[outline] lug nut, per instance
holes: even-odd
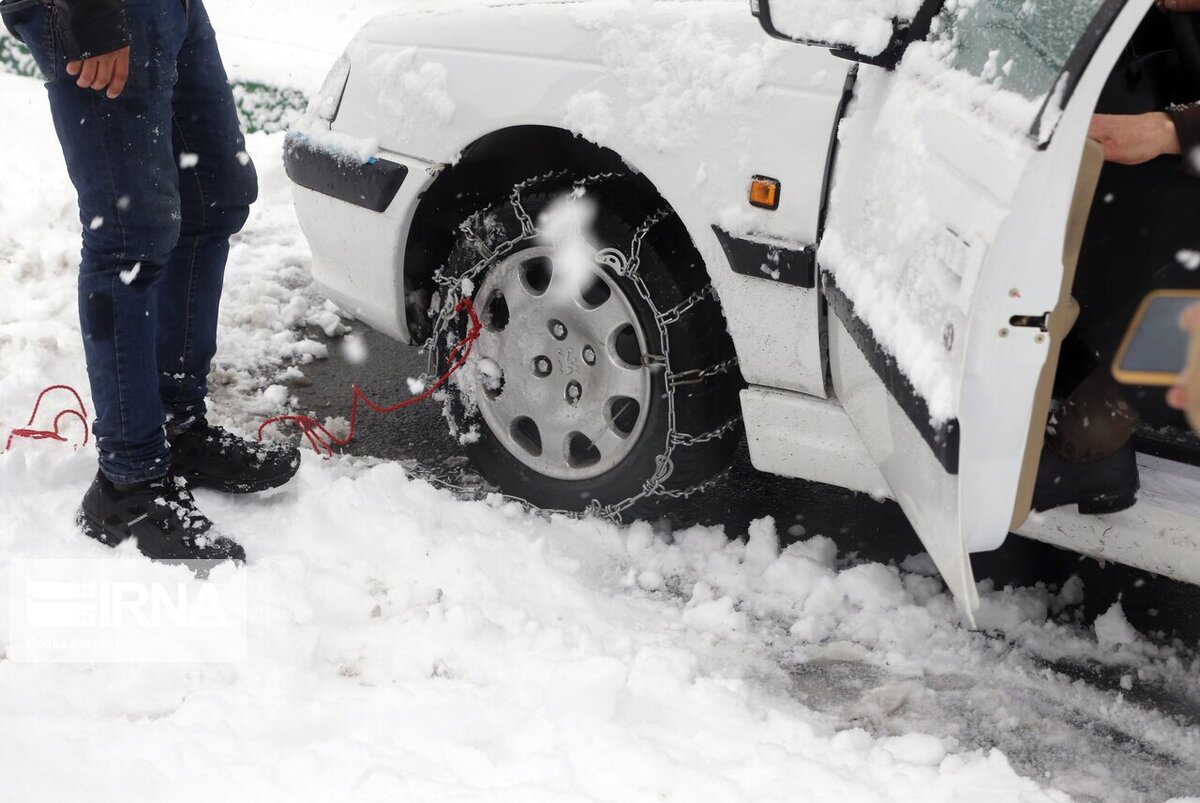
[[[582,357],[585,363],[590,366],[594,366],[596,362],[596,355],[594,349],[590,346],[585,346],[582,351]]]
[[[549,323],[549,330],[553,337],[558,340],[564,340],[567,336],[568,332],[564,324],[556,320],[551,320]]]
[[[540,356],[533,360],[533,372],[540,377],[545,377],[550,375],[552,371],[552,364],[548,357]]]
[[[566,390],[566,397],[568,402],[573,404],[578,402],[582,394],[582,387],[578,382],[574,381],[568,383]]]

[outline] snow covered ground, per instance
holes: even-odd
[[[1145,688],[1170,687],[1200,700],[1200,663],[1190,645],[1155,643],[1130,628],[1117,606],[1089,627],[1071,621],[1083,588],[982,589],[981,633],[961,629],[951,601],[922,555],[895,567],[855,562],[819,533],[782,550],[774,522],[763,518],[745,534],[700,527],[681,531],[542,517],[499,499],[464,501],[407,476],[398,465],[308,456],[294,485],[262,498],[234,499],[201,492],[200,504],[252,557],[247,568],[218,570],[208,582],[223,588],[244,577],[249,594],[246,659],[230,664],[50,664],[14,660],[10,565],[23,558],[102,558],[112,554],[73,530],[73,512],[95,465],[92,453],[60,444],[20,442],[0,462],[0,801],[86,800],[691,801],[925,801],[1160,800],[1200,792],[1200,731],[1193,712],[1176,717],[1139,702]],[[73,295],[79,224],[38,82],[0,75],[0,112],[6,119],[0,165],[0,439],[25,420],[40,388],[61,381],[86,389]],[[249,145],[263,180],[261,199],[233,251],[213,386],[214,419],[246,433],[289,401],[288,383],[327,348],[303,334],[314,326],[336,332],[339,322],[308,283],[308,255],[290,207],[278,136],[254,135]],[[336,55],[327,31],[350,34],[361,15],[398,5],[378,0],[331,7],[318,33],[278,2],[209,1],[237,76],[272,81],[294,66],[295,86],[309,89],[325,69],[298,65]],[[254,20],[245,29],[278,31],[283,55],[256,74],[251,38],[224,36],[236,5]],[[172,573],[123,551],[151,583]],[[1120,679],[1112,687],[1078,680],[1079,668]]]

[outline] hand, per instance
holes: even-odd
[[[1169,390],[1167,397],[1167,403],[1173,408],[1186,411],[1188,409],[1189,395],[1187,389],[1188,384],[1194,382],[1197,378],[1188,373],[1181,377],[1179,384]],[[1180,328],[1193,334],[1193,349],[1196,348],[1196,338],[1200,336],[1200,302],[1185,310],[1180,317],[1179,324]]]
[[[1107,161],[1128,165],[1141,164],[1166,154],[1178,154],[1182,151],[1172,118],[1163,111],[1137,115],[1094,115],[1089,130],[1089,137],[1101,144]],[[1200,8],[1200,0],[1176,0],[1180,2],[1195,2]]]
[[[1200,0],[1158,0],[1159,7],[1167,11],[1184,13],[1200,11]]]
[[[77,85],[82,88],[89,88],[97,91],[107,89],[106,96],[110,99],[116,99],[125,88],[129,76],[130,46],[116,51],[92,57],[82,61],[73,61],[68,63],[66,68],[69,75],[78,76]]]

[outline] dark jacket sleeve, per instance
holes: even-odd
[[[1176,106],[1166,110],[1174,123],[1179,140],[1185,168],[1189,172],[1195,175],[1200,175],[1200,103],[1181,106]]]
[[[129,45],[130,36],[122,0],[58,0],[54,5],[56,13],[56,26],[66,57],[73,61],[113,52]]]

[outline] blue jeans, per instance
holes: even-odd
[[[208,371],[215,352],[218,311],[230,236],[242,229],[257,193],[257,176],[248,155],[212,26],[201,0],[124,0],[132,39],[129,83],[121,97],[109,101],[102,92],[76,87],[54,32],[52,8],[40,6],[5,18],[7,23],[28,46],[45,77],[53,118],[72,181],[78,194],[83,244],[78,286],[80,319],[96,420],[93,425],[102,472],[117,484],[134,484],[162,477],[170,466],[166,427],[182,427],[204,415]]]

